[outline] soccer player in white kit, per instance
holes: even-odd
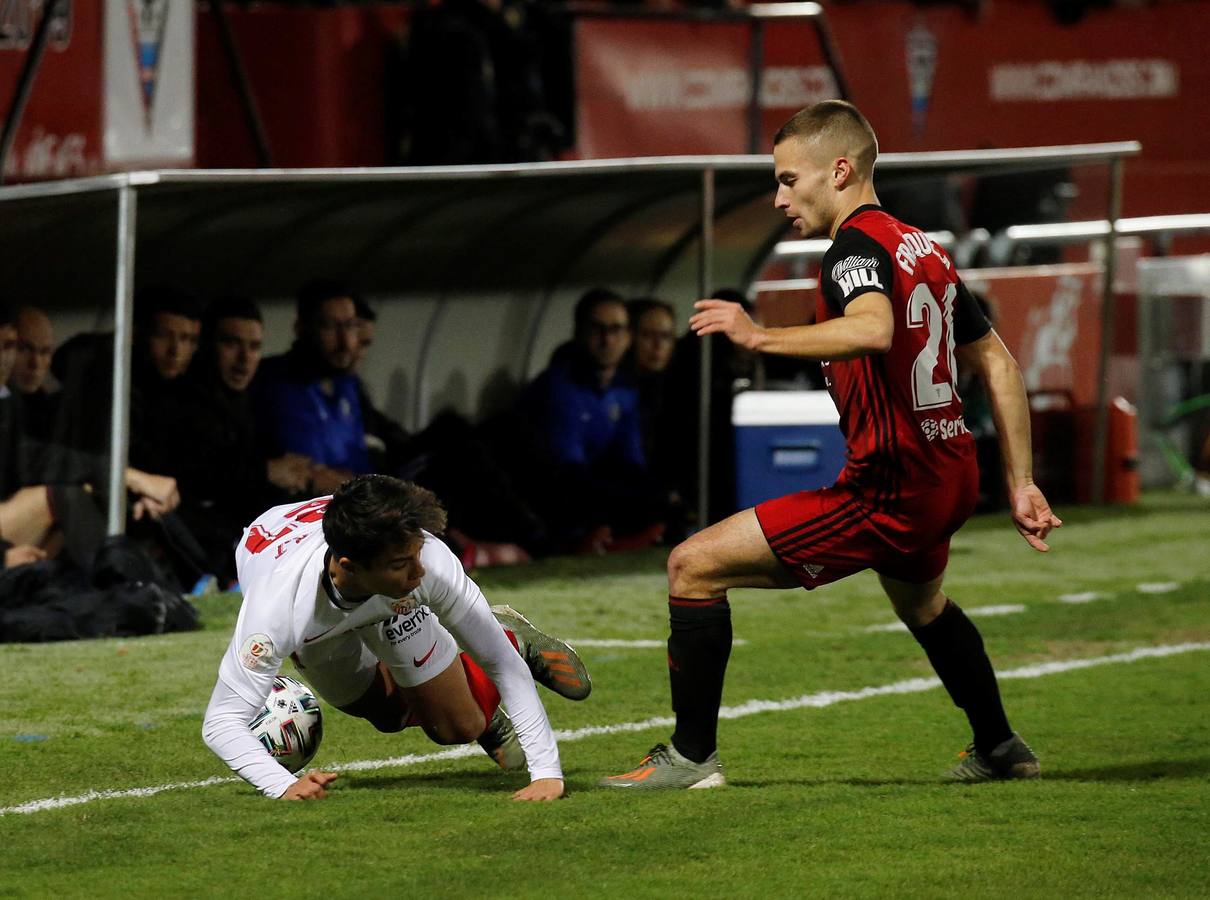
[[[276,762],[247,726],[269,697],[275,675],[288,656],[318,695],[343,712],[369,720],[379,731],[392,732],[417,724],[439,745],[478,740],[502,767],[527,764],[532,782],[512,796],[518,800],[553,800],[565,793],[558,751],[534,678],[569,699],[584,699],[592,688],[588,674],[574,649],[540,632],[507,606],[493,610],[451,551],[436,536],[445,526],[445,513],[429,490],[388,476],[365,475],[345,483],[333,496],[269,509],[247,528],[235,555],[244,601],[203,722],[203,739],[234,771],[270,798],[321,799],[336,774],[313,770],[297,778]],[[496,708],[502,699],[509,716]]]

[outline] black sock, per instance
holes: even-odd
[[[668,659],[673,707],[677,722],[672,742],[676,750],[693,762],[702,762],[716,749],[718,716],[725,672],[731,647],[732,633],[729,604],[725,598],[702,599],[669,597],[671,634],[668,641]]]
[[[925,651],[930,662],[956,706],[964,711],[972,728],[976,750],[985,755],[1013,735],[1002,705],[994,671],[978,630],[961,609],[951,600],[932,622],[910,630]]]

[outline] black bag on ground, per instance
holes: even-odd
[[[0,571],[0,642],[39,642],[99,637],[134,636],[200,628],[197,610],[176,591],[166,588],[153,560],[133,542],[122,536],[107,538],[98,552],[90,574],[59,560],[40,562]]]

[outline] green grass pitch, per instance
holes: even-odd
[[[579,737],[560,746],[571,795],[554,805],[519,805],[507,799],[525,778],[498,772],[481,755],[345,771],[324,803],[290,804],[265,800],[240,781],[112,797],[30,812],[13,811],[36,800],[195,782],[230,774],[200,741],[200,721],[240,600],[226,594],[201,601],[205,630],[183,635],[47,645],[0,645],[0,897],[286,896],[293,897],[828,897],[1189,897],[1210,895],[1210,648],[1001,682],[1010,718],[1043,759],[1044,778],[1036,782],[954,787],[938,780],[967,740],[965,721],[939,688],[745,716],[722,722],[720,739],[729,785],[719,790],[636,796],[597,790],[595,779],[631,767],[669,728]],[[1024,606],[1022,611],[976,617],[999,670],[1122,654],[1144,647],[1210,644],[1210,505],[1185,496],[1149,495],[1134,509],[1060,511],[1067,521],[1045,556],[1030,551],[1003,515],[975,518],[955,539],[946,589],[964,608]],[[729,705],[886,685],[932,674],[907,633],[870,629],[894,620],[869,573],[812,593],[737,591],[732,596],[735,637],[724,702]],[[478,574],[490,601],[510,603],[548,631],[574,639],[662,639],[667,635],[663,552],[562,560]],[[670,715],[664,655],[659,648],[583,648],[596,685],[592,698],[578,705],[543,694],[556,729],[570,731]],[[314,765],[329,766],[436,752],[420,732],[381,736],[367,724],[325,708],[326,737]]]

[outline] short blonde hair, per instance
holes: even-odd
[[[780,128],[774,139],[774,147],[791,137],[808,141],[817,140],[839,144],[853,154],[856,167],[861,176],[870,177],[878,152],[878,145],[876,136],[868,121],[853,104],[839,100],[827,100],[799,111]]]

